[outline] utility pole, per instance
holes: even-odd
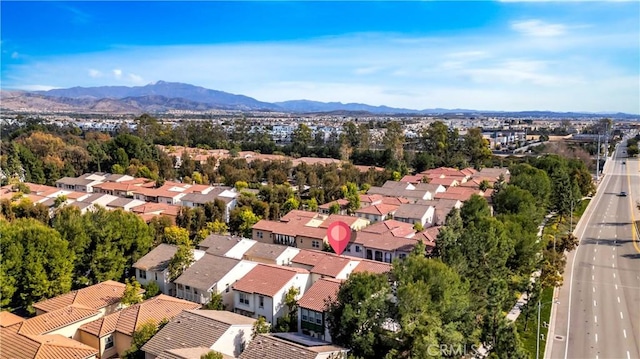
[[[538,300],[538,314],[537,323],[538,321],[537,336],[536,355],[536,359],[539,359],[540,335],[540,324],[541,310],[541,306],[540,297]]]
[[[600,166],[599,161],[600,163],[600,150],[601,152],[600,145],[600,134],[598,134],[598,138],[597,153],[597,159],[596,178],[596,182],[599,182],[599,178]]]

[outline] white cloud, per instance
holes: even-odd
[[[122,70],[120,69],[113,69],[112,72],[114,76],[116,79],[120,79],[122,76]]]
[[[11,58],[13,59],[17,59],[19,58],[19,54],[18,52],[14,52],[11,54]]]
[[[59,88],[59,87],[47,85],[23,85],[25,86],[21,86],[19,89],[23,90],[32,91],[46,91],[54,89]]]
[[[142,84],[144,81],[142,77],[138,75],[131,73],[129,73],[128,76],[129,80],[134,83],[138,84]]]
[[[101,71],[94,69],[89,69],[88,72],[90,77],[93,78],[97,78],[102,77],[102,75]]]
[[[564,24],[552,24],[546,23],[540,20],[534,20],[519,21],[513,22],[512,21],[511,28],[519,32],[528,36],[541,37],[553,37],[563,35],[567,32],[567,28]]]

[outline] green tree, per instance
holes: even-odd
[[[259,316],[257,320],[254,322],[252,330],[252,339],[254,339],[260,334],[265,334],[270,332],[271,330],[271,325],[267,322],[265,317],[263,316]]]
[[[207,353],[200,356],[200,359],[224,359],[224,356],[220,353],[212,350]]]
[[[275,328],[276,332],[297,332],[298,308],[298,301],[297,299],[300,294],[300,288],[291,286],[285,295],[285,299],[284,302],[286,306],[287,311],[282,317],[278,318]]]
[[[145,355],[141,348],[167,323],[166,319],[158,324],[153,319],[144,323],[137,328],[134,332],[132,337],[131,346],[123,355],[123,359],[144,359]]]
[[[142,302],[143,298],[141,292],[141,285],[133,277],[130,281],[128,278],[125,281],[125,288],[121,302],[121,303],[125,305],[129,305],[136,304]]]
[[[172,226],[164,228],[164,238],[163,242],[166,243],[176,245],[184,245],[190,243],[189,235],[189,231],[187,229],[176,226]]]
[[[313,137],[312,130],[305,124],[300,123],[293,132],[291,137],[292,145],[292,152],[297,153],[303,156],[308,155],[308,146],[312,143]]]
[[[386,125],[386,129],[383,140],[384,148],[391,153],[391,158],[399,165],[402,161],[404,157],[404,147],[405,137],[404,132],[401,125],[399,121],[389,121]]]
[[[226,305],[224,303],[222,295],[219,293],[211,293],[211,298],[209,302],[203,306],[203,309],[212,310],[224,310],[226,309]]]
[[[143,288],[145,289],[144,298],[145,300],[156,296],[160,294],[161,292],[160,288],[157,282],[153,280],[150,280],[146,286]]]
[[[511,173],[510,184],[528,191],[533,195],[539,208],[546,209],[551,193],[551,182],[547,174],[544,170],[538,169],[528,164],[523,163],[511,167],[510,171]]]
[[[382,324],[390,317],[388,298],[391,291],[387,278],[383,275],[368,273],[354,273],[341,285],[335,302],[330,303],[326,312],[326,318],[333,342],[351,349],[353,354],[365,358],[376,358],[389,351],[390,347],[387,340],[387,334]]]
[[[491,212],[487,202],[484,198],[474,193],[469,200],[465,201],[463,205],[460,210],[460,215],[462,219],[464,225],[467,226],[471,222],[476,221],[482,218],[491,217]]]
[[[1,261],[3,306],[10,297],[9,307],[23,306],[30,311],[34,310],[31,305],[40,300],[53,297],[67,292],[71,289],[74,254],[68,248],[68,244],[57,231],[33,219],[17,219],[10,223],[0,221],[0,246],[3,254]]]
[[[479,169],[492,157],[492,153],[489,147],[489,141],[483,137],[482,132],[480,128],[470,128],[463,138],[463,146],[464,152],[468,157],[470,163],[474,168]]]
[[[176,252],[169,262],[168,268],[170,280],[173,281],[179,277],[183,272],[187,268],[194,262],[195,262],[193,250],[192,246],[190,242],[178,245],[178,248]]]

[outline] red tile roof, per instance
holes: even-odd
[[[61,359],[66,358],[81,359],[94,357],[98,354],[98,350],[79,342],[61,335],[25,335],[8,330],[4,328],[0,330],[0,343],[2,343],[2,349],[0,357],[8,359]]]
[[[14,314],[7,311],[1,311],[0,314],[0,327],[5,328],[10,327],[23,322],[26,319]]]
[[[397,210],[400,206],[390,204],[386,204],[382,203],[384,204],[379,204],[373,205],[358,209],[356,213],[368,214],[379,215],[386,215]]]
[[[312,268],[310,272],[313,273],[334,278],[339,275],[342,270],[351,262],[351,259],[347,257],[332,256],[328,256],[321,260]]]
[[[367,272],[380,274],[387,273],[391,271],[391,265],[387,263],[369,260],[361,260],[359,264],[355,267],[352,273]]]
[[[48,333],[55,330],[60,329],[83,320],[100,315],[99,311],[76,304],[42,314],[25,320],[20,327],[19,333],[27,335],[39,335]]]
[[[289,267],[270,266],[268,265],[259,264],[250,271],[242,278],[235,283],[232,287],[236,290],[248,293],[255,293],[265,295],[271,297],[275,296],[277,292],[281,290],[285,285],[299,273],[308,273],[308,271]]]
[[[298,302],[298,305],[302,308],[310,309],[319,312],[324,312],[326,307],[327,301],[334,301],[337,295],[341,282],[340,280],[326,278],[322,278],[317,281],[309,288]]]
[[[199,309],[201,305],[196,303],[184,300],[162,294],[108,315],[104,317],[86,324],[82,325],[79,329],[98,337],[117,331],[130,336],[141,325],[151,320],[158,323],[165,319],[171,319],[185,310]]]
[[[84,288],[77,290],[49,299],[33,304],[34,308],[47,312],[63,308],[73,304],[77,304],[95,310],[100,309],[119,302],[123,296],[125,284],[109,280]]]

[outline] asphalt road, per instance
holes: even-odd
[[[626,158],[626,146],[621,143],[604,170],[605,176],[595,196],[574,232],[580,240],[580,246],[568,256],[563,286],[558,290],[552,320],[545,358],[618,358],[631,359],[640,358],[640,246],[636,240],[638,237],[632,227],[632,221],[640,219],[640,213],[635,207],[635,202],[640,200],[640,160]],[[623,190],[628,196],[619,196]]]

